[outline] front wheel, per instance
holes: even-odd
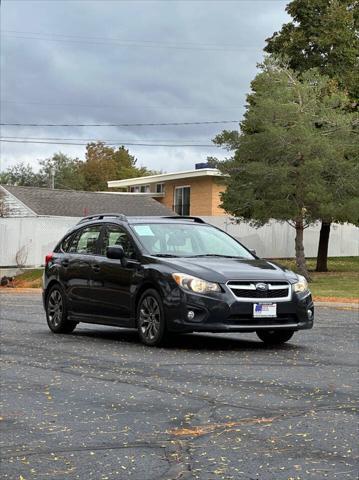
[[[260,340],[262,340],[265,344],[270,345],[279,345],[284,343],[291,339],[295,331],[291,330],[260,330],[262,331],[257,331],[256,333]]]
[[[153,289],[149,289],[143,293],[138,304],[137,313],[137,325],[140,338],[143,343],[149,346],[158,346],[164,341],[166,333],[166,327],[162,301],[160,296],[157,291]]]
[[[67,320],[67,315],[66,298],[61,287],[58,285],[54,285],[50,290],[47,295],[46,300],[46,312],[47,322],[49,327],[52,332],[57,333],[71,333],[76,327],[77,323],[72,321]]]

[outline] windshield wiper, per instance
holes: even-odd
[[[193,255],[186,258],[204,257],[214,257],[231,258],[244,258],[239,256],[234,256],[218,254],[200,254],[196,255]]]
[[[174,254],[160,253],[158,254],[152,254],[152,256],[159,257],[176,257],[178,258],[179,256]]]

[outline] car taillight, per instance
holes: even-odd
[[[46,255],[45,260],[45,266],[47,266],[49,262],[51,262],[53,260],[54,254],[52,253],[50,253]]]

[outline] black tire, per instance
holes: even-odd
[[[262,340],[265,344],[270,345],[279,345],[283,344],[292,338],[294,331],[292,330],[261,330],[256,332],[256,333],[260,340]]]
[[[71,333],[76,328],[77,322],[67,320],[67,312],[66,297],[60,285],[56,284],[51,287],[46,296],[46,313],[47,323],[51,331],[55,333]]]
[[[166,325],[162,300],[158,292],[153,289],[147,289],[141,296],[137,306],[137,326],[140,339],[145,345],[152,346],[159,346],[164,343],[166,335]]]

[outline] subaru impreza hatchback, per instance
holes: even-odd
[[[196,217],[127,217],[115,214],[101,214],[84,218],[66,234],[51,254],[47,255],[43,281],[43,300],[49,328],[55,333],[71,333],[80,322],[137,328],[141,340],[148,345],[160,345],[168,333],[205,332],[255,332],[262,341],[269,344],[280,344],[289,340],[297,330],[312,328],[314,315],[313,301],[305,278],[275,263],[261,259],[228,234]]]

